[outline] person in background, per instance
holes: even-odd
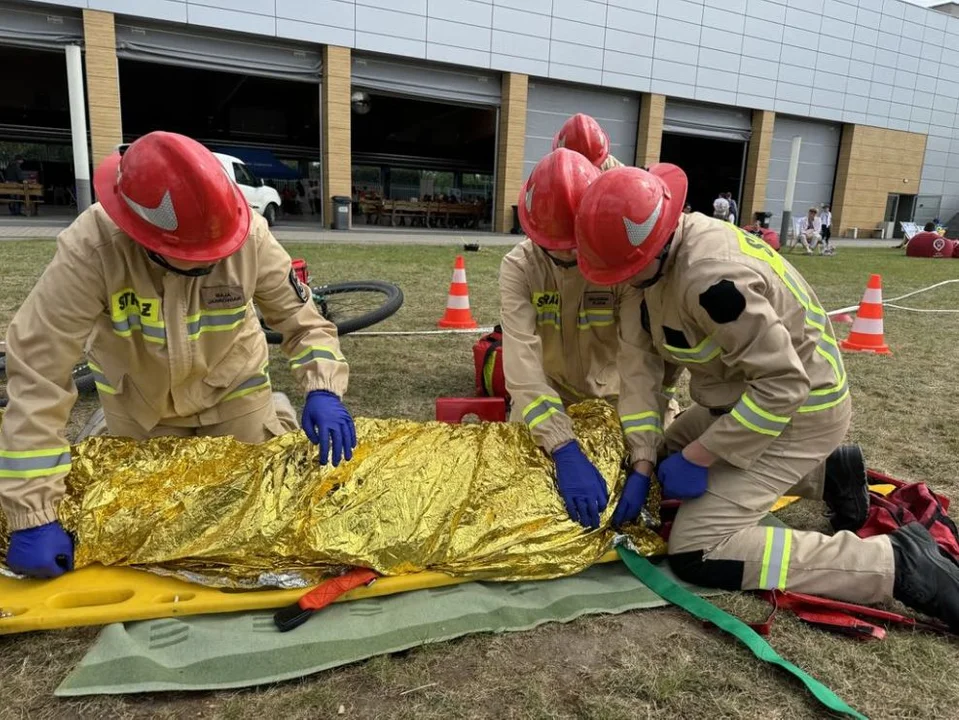
[[[732,193],[727,191],[722,196],[728,201],[730,210],[729,209],[730,215],[727,221],[735,225],[739,216],[739,209],[736,200],[733,198]]]
[[[713,201],[713,217],[725,221],[729,221],[730,211],[729,201],[721,195]]]
[[[822,240],[821,229],[821,222],[818,216],[818,210],[814,207],[810,207],[806,216],[799,221],[798,237],[804,248],[807,255],[813,254],[813,249],[818,247],[820,256],[824,253],[820,244]]]
[[[24,183],[25,177],[22,168],[24,160],[23,156],[17,156],[7,167],[5,171],[5,178],[7,183]],[[9,202],[8,208],[11,215],[23,215],[23,204],[19,202]]]
[[[686,203],[683,208],[683,214],[689,214],[693,212],[693,210],[691,204],[687,203]]]
[[[820,216],[821,233],[823,245],[823,255],[830,255],[834,254],[835,250],[831,245],[831,227],[832,221],[831,206],[828,204],[823,204],[823,208]]]

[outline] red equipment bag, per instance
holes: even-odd
[[[476,394],[481,397],[498,397],[508,399],[503,366],[502,331],[501,326],[497,325],[492,332],[480,338],[473,346]]]
[[[953,520],[947,515],[950,500],[935,493],[924,483],[908,484],[871,470],[867,473],[871,484],[890,484],[896,486],[895,490],[885,497],[870,491],[870,508],[866,523],[857,533],[862,538],[890,533],[911,522],[919,522],[926,527],[942,549],[959,562],[959,530]]]

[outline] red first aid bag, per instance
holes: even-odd
[[[473,346],[476,394],[481,397],[495,397],[508,398],[505,383],[505,378],[503,366],[502,331],[501,326],[497,325],[492,332],[480,338]]]
[[[857,533],[862,538],[890,533],[911,522],[918,522],[928,529],[942,550],[959,561],[959,530],[953,520],[947,515],[949,499],[935,493],[924,483],[909,484],[870,470],[869,481],[874,484],[879,483],[896,485],[896,489],[885,497],[870,491],[870,508],[866,523]]]

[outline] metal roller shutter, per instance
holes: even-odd
[[[354,56],[352,63],[352,83],[353,87],[396,95],[409,96],[449,102],[499,106],[501,102],[501,80],[499,74],[480,70],[471,70],[459,67],[404,61],[368,56]]]
[[[752,126],[752,116],[750,110],[732,107],[667,99],[664,120],[664,132],[699,136],[732,141],[750,141]]]
[[[81,43],[83,38],[82,20],[78,11],[72,11],[65,8],[37,8],[0,3],[0,44],[44,50],[62,50],[65,45]],[[20,77],[12,82],[27,82],[26,77]]]
[[[528,176],[537,162],[551,151],[553,138],[567,119],[573,114],[584,113],[594,117],[609,135],[611,153],[619,160],[628,165],[634,165],[640,103],[639,95],[611,90],[588,88],[572,84],[535,80],[528,84],[527,115],[524,158],[524,179]]]
[[[209,70],[319,83],[321,72],[321,51],[317,46],[299,45],[281,41],[173,26],[143,23],[128,19],[116,22],[117,56],[122,59],[172,65]]]
[[[799,166],[792,210],[793,218],[802,217],[810,207],[819,207],[824,203],[831,203],[834,182],[841,138],[841,124],[777,115],[775,120],[764,211],[772,212],[771,227],[778,230],[781,224],[787,177],[791,152],[792,138],[797,135],[802,137]]]

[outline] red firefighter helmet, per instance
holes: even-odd
[[[606,133],[595,119],[588,115],[578,113],[568,119],[554,137],[553,144],[553,149],[566,148],[582,154],[593,164],[598,167],[604,163],[609,154],[609,139]]]
[[[585,192],[577,212],[575,227],[578,249],[578,264],[584,276],[592,282],[605,285],[618,284],[637,274],[656,259],[677,227],[685,201],[688,183],[685,173],[675,165],[663,163],[652,166],[649,171],[632,167],[615,168],[601,175]]]
[[[228,176],[215,156],[201,144],[183,135],[165,132],[151,132],[132,143],[122,155],[116,151],[103,160],[95,172],[94,184],[98,200],[109,217],[132,239],[147,249],[173,259],[191,262],[214,262],[233,254],[245,243],[250,227],[250,209],[241,192]]]
[[[519,198],[519,215],[522,228],[534,243],[547,250],[566,251],[576,249],[575,220],[577,207],[587,188],[602,173],[582,155],[571,150],[560,148],[548,154],[538,162],[524,185]]]

